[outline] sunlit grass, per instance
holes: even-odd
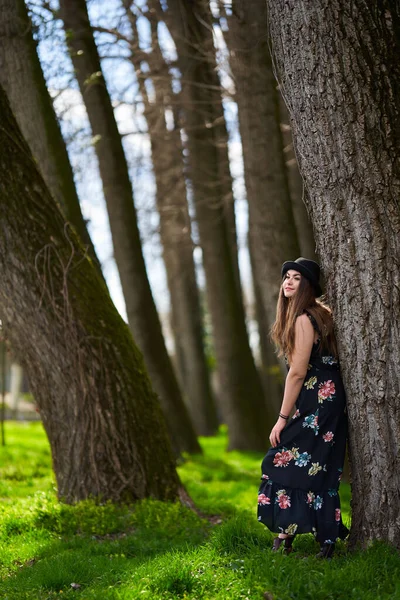
[[[256,500],[262,455],[254,453],[225,452],[227,441],[224,431],[215,438],[201,440],[204,450],[204,456],[188,457],[179,468],[180,475],[203,517],[178,504],[166,504],[152,500],[141,502],[133,507],[108,504],[99,506],[87,501],[73,507],[57,503],[48,444],[40,423],[18,424],[6,423],[7,447],[0,449],[0,598],[6,600],[72,598],[91,600],[130,600],[136,598],[209,600],[264,599],[285,600],[322,599],[347,600],[400,599],[400,560],[397,552],[382,544],[376,544],[367,551],[349,554],[344,543],[339,543],[337,555],[331,562],[318,561],[314,556],[318,549],[311,535],[296,538],[296,552],[288,557],[270,552],[272,536],[256,519]],[[341,491],[344,520],[349,523],[349,485],[343,483]]]

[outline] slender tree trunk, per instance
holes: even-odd
[[[286,374],[286,367],[283,373],[283,366],[277,357],[272,343],[270,339],[270,332],[271,324],[268,320],[264,304],[262,300],[259,282],[255,276],[253,252],[251,244],[250,234],[248,237],[248,243],[253,282],[255,311],[259,336],[259,344],[261,364],[261,377],[264,389],[267,405],[267,409],[271,415],[271,419],[278,414],[281,406],[284,391],[282,383],[283,379]]]
[[[358,541],[365,545],[373,539],[387,540],[400,547],[400,526],[398,504],[400,477],[398,441],[400,437],[400,334],[399,330],[400,308],[400,162],[399,158],[400,136],[400,5],[394,1],[319,0],[316,4],[302,0],[271,0],[269,4],[271,35],[283,92],[290,110],[300,169],[308,192],[307,199],[335,317],[348,400],[352,478],[352,543]]]
[[[315,249],[315,242],[311,220],[309,218],[304,200],[304,189],[303,180],[300,174],[296,156],[294,150],[290,119],[286,106],[281,94],[279,92],[279,103],[280,125],[282,133],[284,146],[284,155],[287,173],[292,208],[300,250],[302,256],[312,260],[319,261]]]
[[[229,32],[226,38],[229,44],[231,69],[235,80],[240,132],[242,142],[245,180],[249,211],[249,233],[252,239],[254,273],[269,323],[274,323],[280,282],[280,271],[283,261],[297,258],[300,252],[290,198],[279,117],[279,99],[272,67],[266,32],[266,5],[258,0],[232,0],[232,16],[228,19]]]
[[[6,92],[20,128],[31,149],[50,192],[61,207],[66,217],[72,224],[88,249],[89,253],[101,271],[99,263],[82,215],[67,151],[46,85],[33,38],[31,21],[28,16],[24,0],[0,0],[0,81]]]
[[[179,126],[175,121],[172,128],[167,126],[165,112],[172,105],[173,113],[178,111],[173,105],[178,99],[172,88],[171,76],[159,46],[157,30],[158,21],[153,12],[149,15],[152,33],[152,51],[143,56],[138,45],[138,34],[135,14],[129,8],[131,1],[125,3],[133,34],[132,49],[132,61],[138,76],[139,87],[145,107],[145,112],[151,144],[153,168],[156,182],[156,198],[160,221],[160,232],[171,303],[172,321],[175,342],[177,362],[181,378],[181,384],[187,399],[187,404],[193,424],[198,435],[214,435],[218,424],[203,344],[203,329],[199,297],[193,257],[193,246],[183,166],[182,144]],[[151,80],[155,91],[155,97],[152,102],[148,96],[145,83],[147,78]],[[149,73],[143,70],[144,59],[149,67]]]
[[[2,276],[0,291],[0,313],[13,349],[27,373],[50,442],[59,497],[67,502],[74,502],[88,497],[116,501],[153,497],[163,500],[172,500],[177,497],[180,485],[162,414],[145,369],[141,355],[134,343],[128,328],[115,310],[103,281],[87,257],[77,235],[65,222],[36,167],[34,160],[19,130],[4,93],[0,87],[0,265]]]
[[[143,256],[127,163],[109,95],[105,83],[86,7],[85,0],[60,0],[60,6],[70,52],[79,85],[86,107],[93,134],[98,140],[95,146],[105,195],[115,255],[125,299],[129,324],[143,354],[152,381],[160,399],[174,446],[177,451],[199,452],[200,448],[186,408],[166,349],[161,327],[148,280]]]
[[[215,108],[216,94],[220,95],[220,87],[215,75],[211,17],[207,0],[199,0],[189,3],[178,0],[169,0],[166,20],[178,51],[178,63],[182,76],[182,103],[184,110],[184,122],[189,152],[189,173],[192,184],[194,201],[205,270],[208,306],[211,315],[220,391],[221,411],[229,429],[230,448],[264,450],[266,445],[266,420],[262,386],[249,346],[241,294],[238,289],[235,264],[232,258],[232,243],[231,232],[226,215],[224,191],[224,181],[221,181],[220,160],[218,146],[220,140]]]

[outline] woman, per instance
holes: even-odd
[[[270,434],[271,448],[262,462],[262,479],[258,499],[258,519],[279,536],[274,539],[273,550],[277,550],[283,543],[285,553],[291,552],[295,534],[312,532],[321,546],[319,557],[328,559],[332,556],[337,538],[345,539],[349,530],[342,524],[338,491],[344,462],[347,431],[347,424],[344,389],[340,373],[331,312],[327,306],[317,299],[322,293],[319,281],[319,265],[313,261],[300,258],[295,261],[285,262],[282,267],[282,283],[278,299],[276,320],[272,328],[271,335],[279,351],[279,355],[284,355],[288,369],[283,399],[279,417]],[[288,418],[295,405],[296,409],[291,419]]]

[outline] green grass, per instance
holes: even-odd
[[[253,453],[225,452],[226,436],[223,432],[215,438],[201,440],[205,456],[188,457],[178,471],[189,492],[202,512],[213,519],[200,517],[188,509],[177,504],[166,504],[152,500],[141,502],[134,506],[97,505],[88,501],[73,507],[57,503],[48,444],[40,423],[20,424],[6,423],[7,447],[0,449],[0,599],[5,600],[63,599],[102,600],[162,599],[221,600],[257,599],[292,600],[355,600],[400,599],[400,559],[398,553],[384,544],[375,544],[365,552],[347,553],[345,544],[340,542],[337,554],[331,562],[318,561],[314,556],[318,549],[311,535],[296,538],[296,552],[287,557],[270,552],[272,536],[256,519],[256,500],[262,455]],[[343,484],[341,491],[344,520],[349,522],[350,486]]]

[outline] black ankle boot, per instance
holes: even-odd
[[[288,555],[289,554],[293,551],[293,547],[292,546],[295,536],[293,535],[294,536],[289,536],[285,538],[284,539],[284,551],[283,549],[284,554]]]
[[[285,538],[280,538],[278,537],[274,538],[273,543],[272,551],[273,551],[277,552],[283,543],[283,553],[286,554],[290,554],[293,550],[292,546],[293,540],[295,536],[288,536]]]
[[[275,537],[273,541],[272,551],[276,552],[277,551],[278,551],[280,547],[285,540],[285,538],[283,538]]]
[[[333,555],[335,547],[335,543],[323,543],[325,544],[321,544],[320,551],[316,556],[318,558],[327,559],[331,559]]]

